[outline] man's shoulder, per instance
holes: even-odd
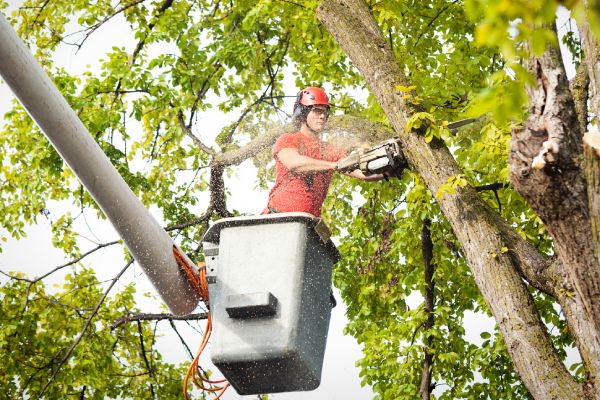
[[[297,133],[286,132],[279,136],[275,143],[273,147],[273,154],[277,154],[281,149],[286,148],[296,148],[300,145],[299,142],[299,134]]]
[[[297,143],[299,139],[299,135],[300,136],[298,132],[285,132],[278,137],[276,141],[276,145],[284,143]]]

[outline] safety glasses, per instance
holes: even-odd
[[[315,114],[323,115],[326,117],[330,116],[329,115],[329,108],[313,107],[312,107],[311,111],[317,113]]]

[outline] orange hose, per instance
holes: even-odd
[[[218,380],[211,380],[203,376],[203,371],[199,365],[199,360],[200,356],[208,344],[212,331],[212,317],[209,309],[207,317],[207,325],[197,352],[185,375],[183,383],[183,392],[185,400],[189,400],[188,393],[188,384],[191,377],[195,386],[204,392],[217,393],[214,400],[219,399],[230,385],[226,379]],[[197,274],[195,268],[187,262],[187,258],[183,256],[175,245],[172,250],[175,258],[184,271],[189,281],[199,294],[202,301],[208,302],[209,297],[208,284],[206,278],[206,264],[203,262],[199,263],[199,269]]]

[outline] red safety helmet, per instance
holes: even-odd
[[[329,99],[327,95],[324,90],[318,87],[307,87],[298,93],[298,95],[294,104],[293,113],[293,119],[298,120],[302,115],[304,118],[312,106],[317,105],[324,105],[330,107]]]

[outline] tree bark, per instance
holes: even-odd
[[[529,61],[529,69],[536,80],[536,85],[526,88],[530,101],[529,116],[523,128],[513,130],[509,158],[512,182],[544,222],[554,241],[558,255],[597,330],[600,330],[600,304],[596,301],[600,296],[600,270],[594,251],[586,186],[580,160],[582,152],[580,125],[559,49],[552,46],[540,57],[532,57]]]
[[[587,67],[590,80],[591,91],[590,100],[590,107],[596,117],[597,121],[600,120],[600,43],[598,38],[594,37],[588,22],[584,21],[583,23],[579,23],[578,27],[582,44],[585,59],[584,61]],[[586,11],[590,12],[594,2],[596,6],[598,6],[597,1],[591,0],[583,0]]]
[[[589,74],[586,62],[584,60],[578,67],[575,76],[569,84],[575,105],[575,110],[576,108],[578,123],[579,121],[580,132],[586,132],[588,123],[588,111],[589,113],[588,102],[590,81]]]
[[[559,49],[550,46],[544,55],[529,59],[529,69],[538,84],[527,88],[530,102],[530,114],[523,129],[514,130],[509,159],[512,181],[519,192],[523,195],[543,221],[554,239],[557,253],[564,271],[557,271],[562,289],[553,292],[565,312],[587,370],[589,380],[586,389],[600,399],[600,386],[596,384],[600,373],[600,306],[597,301],[600,290],[600,274],[597,245],[590,222],[598,218],[590,209],[588,200],[590,185],[589,176],[587,184],[581,165],[582,155],[582,128],[587,127],[587,71],[580,69],[570,89]],[[541,155],[546,163],[539,169],[532,168],[532,160]],[[576,296],[567,295],[571,292],[576,292]],[[591,163],[584,161],[584,166]]]
[[[600,123],[600,43],[599,39],[594,37],[587,21],[578,24],[584,54],[584,58],[583,62],[588,72],[590,83],[590,88],[589,99],[591,111],[595,114],[596,130],[598,130]],[[597,264],[600,265],[600,157],[588,146],[584,146],[584,167],[587,184],[587,190],[591,220],[592,235],[594,243],[594,248]],[[592,3],[596,3],[597,7],[597,1],[591,0],[584,0],[586,11],[591,11]]]
[[[474,277],[497,322],[516,369],[524,383],[536,399],[585,399],[582,386],[574,382],[557,355],[536,310],[531,297],[518,272],[518,266],[514,265],[514,257],[500,250],[507,245],[503,232],[511,228],[499,224],[497,215],[487,206],[471,186],[457,190],[456,194],[445,194],[438,202],[461,244]],[[428,144],[421,135],[404,130],[414,105],[407,104],[404,98],[407,93],[394,90],[398,86],[410,86],[365,3],[359,0],[324,0],[317,9],[317,16],[334,37],[363,75],[399,136],[407,160],[419,172],[430,191],[434,193],[450,178],[461,174],[461,170],[444,144],[435,140]]]

